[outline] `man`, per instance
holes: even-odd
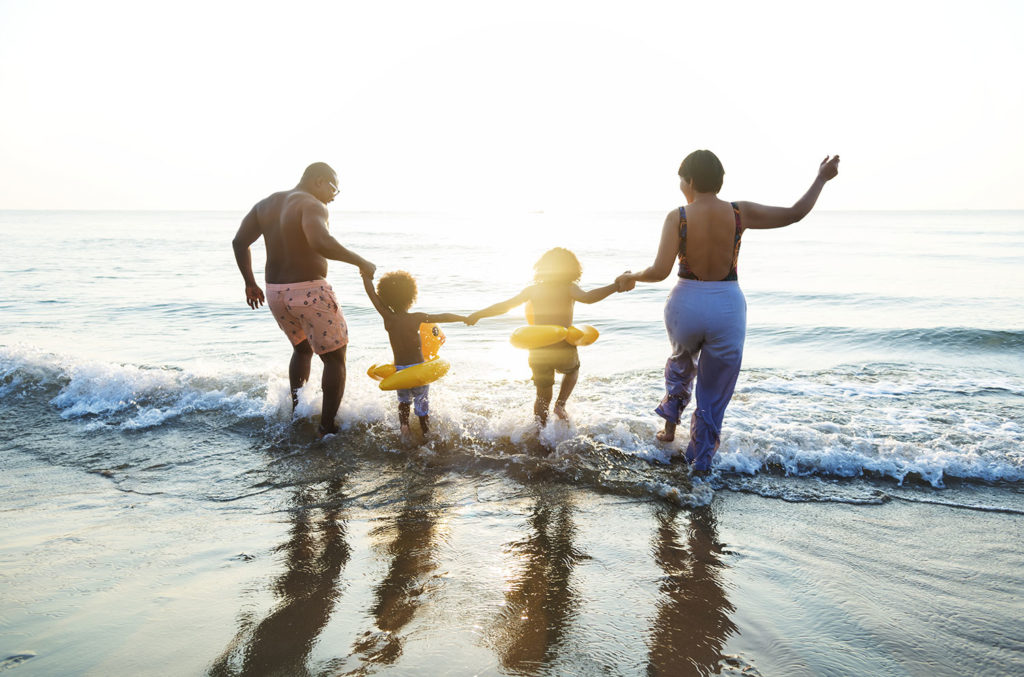
[[[357,254],[345,248],[329,234],[327,205],[339,194],[337,174],[326,163],[315,163],[307,167],[295,189],[275,193],[257,203],[244,218],[232,242],[236,261],[244,279],[247,304],[254,310],[264,303],[265,295],[253,276],[250,246],[262,235],[266,249],[265,277],[268,305],[278,323],[294,346],[288,372],[294,410],[298,402],[298,390],[308,381],[313,352],[319,355],[324,364],[322,380],[323,402],[319,431],[321,436],[338,432],[335,418],[343,396],[346,377],[345,355],[348,341],[347,326],[331,287],[326,281],[327,258],[356,265],[362,274],[374,275],[375,266]]]

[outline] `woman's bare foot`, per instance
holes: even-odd
[[[556,401],[553,407],[553,413],[559,418],[563,420],[568,420],[568,415],[565,408],[565,403],[561,401]]]
[[[657,439],[662,442],[669,442],[673,441],[676,427],[677,424],[666,421],[664,429],[655,434]]]

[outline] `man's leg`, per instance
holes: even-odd
[[[322,433],[326,434],[338,432],[335,418],[343,398],[346,378],[346,345],[333,351],[320,355],[323,365],[322,385],[323,401],[320,429]]]
[[[293,346],[293,354],[290,361],[289,370],[289,377],[293,408],[293,413],[298,403],[298,391],[308,380],[310,374],[311,362],[313,351],[308,340],[305,340]]]

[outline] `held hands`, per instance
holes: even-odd
[[[366,277],[372,280],[376,270],[376,266],[370,262],[365,260],[359,266],[360,274],[364,277]]]
[[[838,175],[838,166],[840,159],[837,154],[830,159],[827,155],[820,165],[819,168],[818,176],[825,181],[830,180]]]
[[[616,290],[618,292],[628,292],[635,288],[636,280],[635,276],[632,272],[628,271],[615,278]]]
[[[474,313],[464,319],[465,324],[469,326],[473,326],[481,319],[478,313],[474,312]]]
[[[252,309],[257,309],[264,303],[265,299],[263,290],[257,285],[246,285],[245,290],[247,305]]]

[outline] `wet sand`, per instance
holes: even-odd
[[[1024,673],[1022,516],[895,501],[879,505],[788,502],[721,490],[707,508],[685,509],[656,498],[612,495],[539,477],[510,478],[507,472],[462,474],[414,457],[339,462],[335,451],[312,450],[302,462],[336,469],[315,481],[263,487],[259,497],[227,501],[125,491],[105,475],[13,456],[2,460],[3,536],[0,546],[0,668],[19,675],[275,675],[279,674],[580,675],[1002,675]]]

